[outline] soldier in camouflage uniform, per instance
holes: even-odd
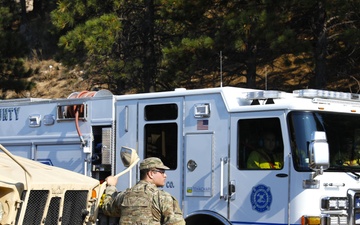
[[[111,176],[106,178],[107,184],[108,185],[105,191],[105,197],[102,209],[105,215],[111,216],[120,217],[119,225],[124,225],[186,225],[180,208],[176,199],[168,193],[157,188],[164,186],[166,178],[165,170],[169,170],[159,158],[151,157],[144,160],[140,164],[140,181],[134,186],[123,192],[117,192],[115,185],[117,184],[117,178]]]

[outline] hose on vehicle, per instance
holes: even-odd
[[[85,111],[84,106],[83,104],[80,105],[75,105],[67,108],[67,114],[71,117],[75,118],[75,124],[78,135],[80,139],[81,145],[85,147],[86,143],[80,129],[79,123],[79,119],[80,115],[86,116],[84,115]],[[73,98],[83,98],[92,97],[97,93],[94,91],[83,91],[79,92],[76,92],[71,94],[68,98],[68,99]]]

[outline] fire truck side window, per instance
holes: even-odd
[[[238,169],[252,170],[265,169],[282,169],[284,161],[283,142],[281,133],[280,122],[279,118],[264,118],[260,119],[254,119],[238,120],[238,153],[237,157],[238,161]]]
[[[164,163],[167,166],[174,171],[177,167],[177,130],[178,128],[176,123],[162,123],[160,124],[145,124],[145,141],[144,139],[145,146],[145,157],[157,157],[161,159]]]
[[[178,108],[177,104],[173,103],[166,104],[146,105],[144,111],[144,121],[151,121],[145,125],[144,129],[145,157],[157,157],[161,159],[167,167],[168,166],[171,170],[175,170],[177,167],[177,160],[178,126],[175,121],[178,117]],[[173,122],[168,120],[173,120]],[[156,123],[153,121],[158,121]]]
[[[169,120],[173,120],[177,119],[178,115],[178,108],[176,104],[161,104],[157,105],[149,105],[145,106],[145,112],[144,119],[147,121]]]

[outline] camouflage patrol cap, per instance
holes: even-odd
[[[169,167],[165,166],[161,160],[159,158],[155,157],[151,157],[144,159],[140,164],[140,170],[146,169],[150,169],[155,168],[167,170],[170,169]]]

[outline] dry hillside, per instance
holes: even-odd
[[[84,73],[81,68],[74,68],[70,70],[64,67],[61,63],[51,60],[44,61],[34,60],[26,62],[26,66],[30,67],[36,71],[35,75],[28,79],[37,84],[33,90],[21,93],[10,92],[6,93],[7,99],[14,98],[65,98],[73,92],[88,90],[95,88],[106,89],[106,87],[94,87],[91,81],[84,79]],[[272,90],[282,90],[289,91],[302,88],[308,88],[308,83],[311,78],[309,74],[312,74],[311,68],[305,64],[297,67],[294,62],[295,58],[288,55],[274,61],[272,66],[267,66],[263,68],[259,68],[258,72],[259,76],[257,81],[260,88]],[[340,77],[334,81],[329,81],[328,89],[358,93],[360,89],[359,78],[350,76]],[[245,77],[230,77],[223,73],[223,86],[234,86],[245,87]],[[192,81],[198,84],[194,84],[190,86],[207,87],[220,86],[220,80],[217,75],[208,76],[212,79],[205,82],[195,79]]]
[[[21,93],[9,92],[6,95],[8,99],[11,98],[63,98],[69,96],[73,92],[85,90],[89,90],[93,87],[89,87],[88,82],[82,78],[83,73],[81,69],[77,68],[70,70],[64,67],[61,63],[51,60],[43,61],[39,61],[33,60],[26,63],[26,67],[30,67],[36,71],[36,73],[28,79],[37,85],[30,91],[25,91]]]

